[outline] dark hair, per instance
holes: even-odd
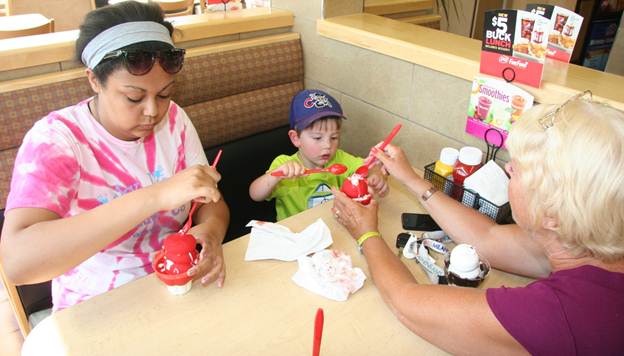
[[[295,130],[299,136],[300,135],[302,131],[309,128],[313,128],[316,126],[320,126],[321,128],[328,124],[329,121],[335,121],[338,129],[342,128],[341,127],[342,119],[344,118],[337,116],[328,116],[316,120],[303,129],[295,129]]]
[[[102,32],[112,27],[123,23],[139,21],[152,21],[163,25],[169,30],[170,36],[173,32],[173,27],[171,23],[164,20],[163,10],[155,3],[142,3],[135,1],[124,1],[120,3],[99,8],[88,13],[80,27],[79,37],[76,41],[76,57],[80,62],[82,53],[89,42]],[[92,70],[97,78],[104,86],[110,74],[122,65],[122,58],[114,58],[100,63]],[[155,51],[172,48],[169,44],[163,42],[153,41],[145,41],[126,46],[120,49],[134,50]]]

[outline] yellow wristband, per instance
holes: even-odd
[[[370,231],[363,234],[357,239],[357,243],[360,248],[361,248],[364,242],[368,239],[372,237],[380,237],[380,233],[376,231]]]

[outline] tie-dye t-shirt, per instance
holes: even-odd
[[[207,160],[197,133],[185,112],[172,101],[165,117],[155,128],[153,134],[135,141],[124,141],[116,138],[106,131],[91,115],[87,104],[90,99],[78,104],[52,113],[37,122],[25,137],[17,155],[6,210],[17,208],[44,208],[54,212],[63,218],[74,216],[108,202],[125,194],[168,178],[187,167],[197,164],[207,164]],[[175,210],[157,213],[150,217],[87,260],[52,281],[52,293],[54,310],[65,308],[122,285],[134,279],[153,272],[151,259],[167,234],[177,231],[188,216],[189,203]]]

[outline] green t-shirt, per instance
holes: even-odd
[[[276,208],[278,221],[334,198],[330,188],[335,187],[339,188],[347,177],[363,164],[363,159],[350,154],[338,149],[334,157],[326,165],[326,167],[336,163],[339,163],[347,166],[347,172],[340,175],[336,175],[329,173],[322,173],[309,175],[291,179],[284,179],[279,182],[267,200],[276,199]],[[281,155],[275,158],[270,166],[268,172],[273,171],[286,162],[292,160],[301,161],[296,153],[290,156],[288,155]]]

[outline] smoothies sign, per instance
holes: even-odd
[[[549,33],[549,20],[542,16],[530,12],[519,10],[496,10],[485,12],[485,19],[484,32],[480,62],[480,72],[502,78],[509,82],[524,83],[536,87],[540,86],[546,54],[547,44]]]
[[[569,62],[583,21],[583,17],[567,9],[552,5],[528,4],[527,10],[550,19],[549,27],[550,31],[548,38],[547,57],[556,59],[565,62]]]
[[[502,133],[503,140],[506,140],[508,132],[512,124],[520,118],[523,112],[527,110],[533,106],[533,96],[521,89],[513,85],[500,80],[477,76],[473,82],[467,115],[466,132],[480,138],[484,138],[485,131],[490,128],[494,128]]]

